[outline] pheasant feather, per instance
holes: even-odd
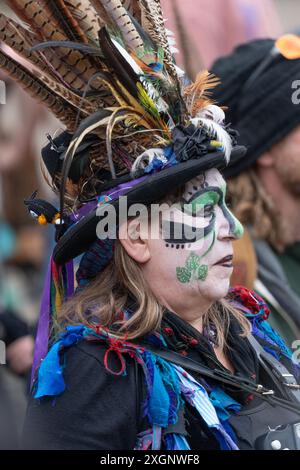
[[[164,61],[168,72],[177,83],[178,78],[172,55],[170,50],[168,38],[167,36],[162,12],[160,2],[159,0],[140,0],[144,20],[145,28],[157,47],[161,47],[164,51]]]
[[[104,24],[101,18],[97,14],[95,10],[91,4],[90,0],[65,0],[65,2],[69,7],[74,17],[78,22],[81,28],[84,32],[87,38],[93,43],[97,43],[99,30]]]
[[[142,53],[144,49],[143,42],[138,33],[131,19],[126,10],[123,6],[121,0],[102,0],[102,3],[105,9],[108,14],[113,20],[118,27],[128,48],[134,50],[138,53]]]
[[[47,64],[41,59],[38,53],[34,53],[29,51],[33,44],[32,37],[34,35],[24,28],[19,24],[13,20],[0,13],[0,40],[7,45],[25,59],[29,60],[29,61],[38,66],[40,70],[47,70],[48,68]]]
[[[68,39],[64,31],[57,21],[51,17],[46,13],[47,9],[43,8],[40,2],[31,0],[27,1],[21,0],[8,0],[9,5],[16,14],[20,16],[22,20],[27,22],[36,34],[37,41],[51,40],[62,41]],[[80,52],[62,48],[61,50],[56,50],[55,53],[59,59],[60,65],[56,69],[57,73],[63,77],[64,82],[68,83],[73,89],[83,90],[85,86],[86,81],[97,71],[90,63]]]
[[[88,43],[88,40],[77,19],[73,15],[72,10],[72,3],[64,0],[47,0],[44,5],[47,10],[52,16],[58,20],[59,24],[67,35],[70,40],[76,41],[80,41],[84,43]]]
[[[65,124],[68,129],[73,130],[79,105],[81,108],[80,112],[87,116],[94,109],[90,103],[86,103],[86,108],[84,103],[80,103],[80,98],[71,92],[44,75],[37,76],[37,72],[31,72],[23,66],[2,51],[0,51],[0,68],[4,69],[8,74],[12,78],[16,81],[34,98],[48,107],[55,116]]]
[[[173,126],[192,122],[197,126],[205,127],[211,136],[222,142],[227,158],[230,152],[230,139],[222,122],[222,110],[214,108],[209,97],[210,88],[218,82],[206,72],[198,76],[195,83],[183,89],[183,77],[176,67],[159,0],[6,0],[13,13],[18,16],[16,21],[0,13],[0,39],[27,61],[25,66],[2,52],[0,56],[0,65],[33,96],[48,107],[74,135],[64,158],[60,188],[61,208],[63,209],[66,184],[71,163],[79,146],[87,134],[94,133],[98,136],[97,151],[88,153],[89,163],[88,168],[93,179],[93,170],[110,169],[113,178],[131,169],[134,162],[148,148],[161,147],[170,143]],[[84,198],[91,197],[79,188],[78,193]]]

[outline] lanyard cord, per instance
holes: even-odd
[[[235,388],[243,390],[258,397],[274,406],[278,405],[295,412],[300,412],[300,403],[292,402],[276,396],[274,391],[266,388],[263,385],[257,384],[248,379],[241,377],[236,378],[235,376],[228,372],[215,369],[210,369],[205,366],[199,364],[192,359],[184,357],[173,351],[165,349],[159,349],[152,345],[143,343],[139,343],[139,345],[166,360],[182,367],[201,374],[212,379],[232,386]]]

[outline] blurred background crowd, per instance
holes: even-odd
[[[52,228],[40,226],[29,217],[23,202],[37,188],[40,197],[53,198],[43,178],[40,166],[40,149],[48,143],[46,133],[53,135],[62,125],[45,109],[34,101],[8,77],[0,71],[0,79],[6,83],[5,103],[0,104],[0,339],[6,343],[6,364],[0,366],[0,449],[17,448],[25,410],[28,390],[28,379],[33,356],[34,338],[44,277],[48,259],[54,242]],[[291,346],[293,340],[299,338],[298,334],[300,311],[300,144],[300,115],[271,149],[263,146],[257,150],[251,170],[234,176],[230,187],[231,203],[243,222],[250,227],[240,245],[236,247],[236,268],[232,282],[257,288],[270,304],[276,313],[274,322]],[[211,69],[226,82],[226,64],[215,61],[222,56],[230,54],[237,45],[259,38],[275,38],[286,32],[300,32],[300,2],[296,0],[161,0],[168,28],[174,32],[179,52],[176,58],[178,64],[186,70],[190,78],[194,78],[199,70],[206,68]],[[276,163],[281,154],[292,159],[288,174],[281,175],[276,173]],[[237,106],[227,92],[221,88],[215,92],[222,105]],[[276,280],[287,287],[281,297],[274,294],[278,291]],[[235,128],[240,126],[234,112],[229,119]],[[269,246],[271,253],[266,262],[261,256]],[[282,205],[285,214],[280,214],[283,226],[276,222]],[[287,296],[292,300],[292,305],[282,300]],[[295,220],[294,226],[286,228],[290,220]],[[276,273],[275,280],[270,278],[270,273]],[[254,54],[249,52],[249,65]],[[280,187],[280,202],[278,198],[278,187]],[[283,230],[287,237],[279,236]],[[277,195],[271,192],[275,186]],[[256,176],[251,180],[250,173]],[[262,248],[259,242],[266,243]],[[247,51],[242,56],[247,58]]]

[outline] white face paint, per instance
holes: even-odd
[[[218,169],[212,169],[186,183],[183,197],[175,209],[169,209],[163,212],[161,238],[157,240],[149,239],[149,247],[151,258],[145,269],[148,279],[157,287],[158,283],[173,296],[190,297],[214,301],[223,297],[228,293],[230,277],[232,273],[232,241],[242,236],[243,228],[239,222],[228,209],[225,202],[226,184]]]

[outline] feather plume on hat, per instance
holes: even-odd
[[[169,145],[172,139],[172,129],[178,125],[189,125],[192,119],[197,126],[205,127],[213,139],[221,139],[227,155],[230,154],[230,138],[220,122],[214,127],[212,115],[204,118],[203,109],[212,104],[206,90],[218,83],[205,73],[198,77],[195,84],[185,87],[186,80],[174,62],[170,37],[166,28],[159,0],[6,0],[5,14],[0,12],[0,40],[16,52],[21,60],[12,59],[7,53],[0,52],[0,66],[32,96],[45,105],[65,126],[73,136],[64,153],[64,160],[60,178],[61,205],[63,206],[70,169],[77,150],[87,136],[92,133],[99,139],[92,147],[80,191],[80,201],[93,197],[99,190],[85,182],[97,179],[98,188],[108,171],[113,180],[137,168],[138,158],[149,148],[163,148]]]
[[[223,168],[231,161],[244,155],[244,150],[235,145],[234,134],[229,135],[223,121],[225,113],[210,100],[209,90],[218,83],[207,71],[199,75],[194,84],[190,84],[184,72],[177,67],[174,60],[174,39],[166,29],[159,0],[6,0],[6,10],[0,9],[0,40],[15,52],[14,57],[0,50],[0,66],[32,96],[45,105],[65,125],[65,131],[54,138],[48,135],[49,143],[42,151],[42,159],[52,180],[52,187],[60,193],[60,209],[33,196],[25,202],[30,213],[41,223],[52,223],[56,232],[56,245],[50,261],[48,275],[43,297],[37,337],[33,372],[47,352],[51,324],[54,332],[58,312],[64,299],[72,295],[74,276],[71,260],[82,253],[80,273],[81,283],[88,281],[102,269],[113,251],[109,245],[105,251],[105,244],[97,245],[98,208],[109,202],[117,206],[120,196],[127,195],[129,205],[138,202],[150,204],[209,168]],[[100,251],[101,264],[95,263],[94,253]],[[92,265],[92,276],[87,273]]]

